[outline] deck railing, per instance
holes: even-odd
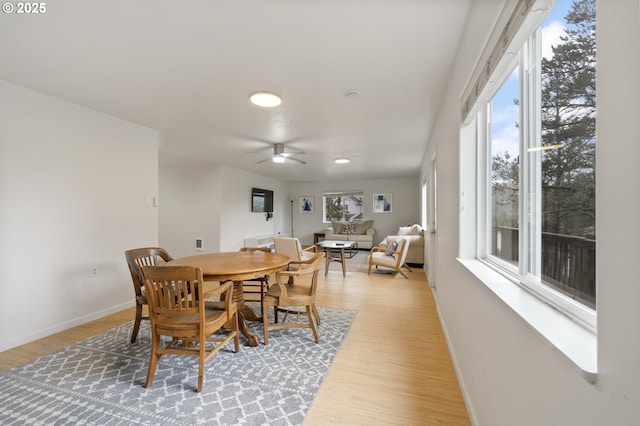
[[[542,277],[543,282],[570,297],[590,307],[595,309],[596,296],[595,277],[595,267],[596,253],[595,240],[579,237],[542,232],[542,251],[541,255]],[[498,226],[493,228],[493,242],[492,253],[496,254],[503,260],[517,264],[518,260],[518,246],[519,230],[515,228]]]

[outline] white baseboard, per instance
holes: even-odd
[[[44,329],[39,330],[9,341],[3,342],[0,345],[0,352],[5,351],[36,340],[89,322],[126,309],[130,308],[134,306],[134,302],[132,301],[117,305],[77,318],[61,323],[53,325]]]

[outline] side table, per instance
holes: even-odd
[[[353,241],[341,241],[323,240],[316,244],[317,247],[324,249],[325,253],[326,260],[325,271],[325,276],[327,275],[329,267],[330,261],[336,261],[341,263],[342,267],[343,277],[347,276],[346,275],[345,254],[345,249],[351,250],[357,247],[357,242]],[[335,250],[339,252],[339,257],[332,257],[332,250]]]

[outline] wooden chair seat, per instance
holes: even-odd
[[[271,286],[263,298],[263,314],[264,344],[269,345],[269,331],[290,328],[312,328],[315,343],[319,342],[318,324],[320,324],[320,318],[315,304],[318,272],[325,256],[325,252],[319,252],[308,260],[292,261],[295,270],[276,272],[276,283]],[[305,315],[308,322],[285,323],[287,314]],[[274,309],[274,323],[269,323],[268,309],[271,305]],[[282,323],[278,323],[278,312],[286,313]]]
[[[197,392],[202,390],[204,379],[204,363],[233,339],[235,352],[239,352],[238,323],[238,314],[237,305],[233,298],[233,282],[227,282],[207,290],[206,297],[217,300],[205,300],[204,288],[205,284],[201,269],[188,266],[143,266],[142,271],[143,280],[149,304],[152,340],[146,388],[152,385],[159,359],[166,354],[191,355],[198,356],[199,360]],[[173,339],[164,345],[161,336],[167,336]],[[213,334],[224,328],[229,327],[223,335]]]
[[[304,305],[313,302],[314,298],[313,296],[309,295],[309,288],[306,286],[289,286],[287,289],[287,301],[292,305]],[[264,296],[264,299],[271,303],[277,303],[280,299],[282,295],[282,291],[281,287],[274,284]]]

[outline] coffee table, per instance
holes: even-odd
[[[324,240],[316,244],[317,247],[324,249],[326,261],[325,272],[325,276],[327,275],[329,267],[330,261],[336,261],[342,264],[343,277],[346,277],[345,254],[345,249],[349,249],[350,257],[353,257],[354,250],[357,249],[357,241],[346,241]],[[332,251],[336,250],[337,255],[339,250],[339,256],[332,256]]]

